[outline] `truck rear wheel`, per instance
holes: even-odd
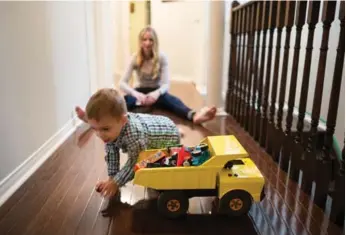
[[[252,199],[250,195],[246,192],[241,190],[237,190],[226,193],[221,199],[220,202],[220,206],[219,208],[221,213],[226,214],[230,216],[241,216],[248,213],[251,207],[252,203]]]
[[[163,215],[169,218],[177,218],[182,216],[185,215],[188,209],[189,205],[188,197],[186,196],[184,192],[180,191],[162,191],[158,199],[158,211]]]

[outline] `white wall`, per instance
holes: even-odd
[[[114,65],[114,69],[115,71],[113,75],[117,86],[117,82],[119,81],[125,70],[128,62],[130,61],[130,28],[129,1],[113,1],[112,4],[115,10],[112,14],[112,19],[113,23],[112,30],[114,30],[115,36],[114,52],[115,56]]]
[[[206,64],[207,70],[206,84],[207,88],[207,105],[211,106],[214,105],[219,108],[220,111],[223,111],[222,96],[223,71],[225,48],[224,49],[225,26],[225,1],[208,1],[208,18],[207,31],[205,36],[206,40],[207,55],[204,59]]]
[[[0,202],[5,191],[25,175],[30,169],[47,155],[74,127],[73,117],[75,105],[85,105],[91,93],[91,89],[112,85],[112,78],[115,68],[115,21],[111,21],[111,14],[116,14],[116,3],[56,2],[0,2],[0,104],[1,108],[0,137]]]
[[[225,97],[227,91],[228,83],[228,72],[229,68],[230,52],[231,47],[230,32],[230,25],[231,9],[231,5],[232,1],[228,0],[226,1],[225,2],[225,19],[224,44],[224,50],[223,69],[222,89],[223,97],[224,101]]]
[[[160,50],[162,51],[168,56],[170,69],[172,79],[193,81],[200,89],[205,89],[206,85],[206,72],[207,66],[206,62],[207,48],[208,48],[206,35],[208,28],[208,1],[181,1],[173,2],[151,1],[151,24],[157,31],[159,39]]]
[[[0,44],[1,50],[0,57],[1,97],[0,101],[3,108],[2,112],[1,133],[1,152],[0,179],[2,179],[36,150],[71,118],[72,112],[75,104],[84,104],[89,94],[89,81],[86,40],[85,36],[86,30],[85,20],[84,3],[29,2],[25,3],[15,2],[1,2],[0,12]]]

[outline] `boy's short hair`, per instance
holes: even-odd
[[[101,117],[109,115],[116,118],[120,119],[123,115],[127,113],[127,107],[124,98],[117,90],[109,88],[103,88],[98,91],[90,97],[86,107],[86,114],[88,119],[94,119],[97,121],[99,121]]]

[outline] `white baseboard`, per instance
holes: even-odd
[[[228,116],[229,115],[225,110],[223,107],[219,107],[218,109],[217,107],[217,111],[216,116]]]
[[[0,181],[0,206],[9,199],[18,188],[39,168],[54,152],[76,129],[82,122],[75,117],[71,119],[58,131],[30,156],[20,165],[15,169],[6,177]]]
[[[201,94],[202,97],[206,99],[207,93],[207,87],[205,86],[198,86],[200,85],[196,86],[197,91]]]

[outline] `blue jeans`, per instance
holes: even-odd
[[[188,107],[178,98],[168,93],[167,93],[160,95],[157,101],[153,105],[153,107],[173,112],[175,114],[180,117],[188,120],[192,120],[192,119],[194,112]],[[127,109],[130,111],[137,107],[136,102],[136,98],[130,95],[125,95],[125,100],[127,105]],[[143,93],[143,94],[147,94],[157,89],[158,88],[136,88],[137,91]]]

